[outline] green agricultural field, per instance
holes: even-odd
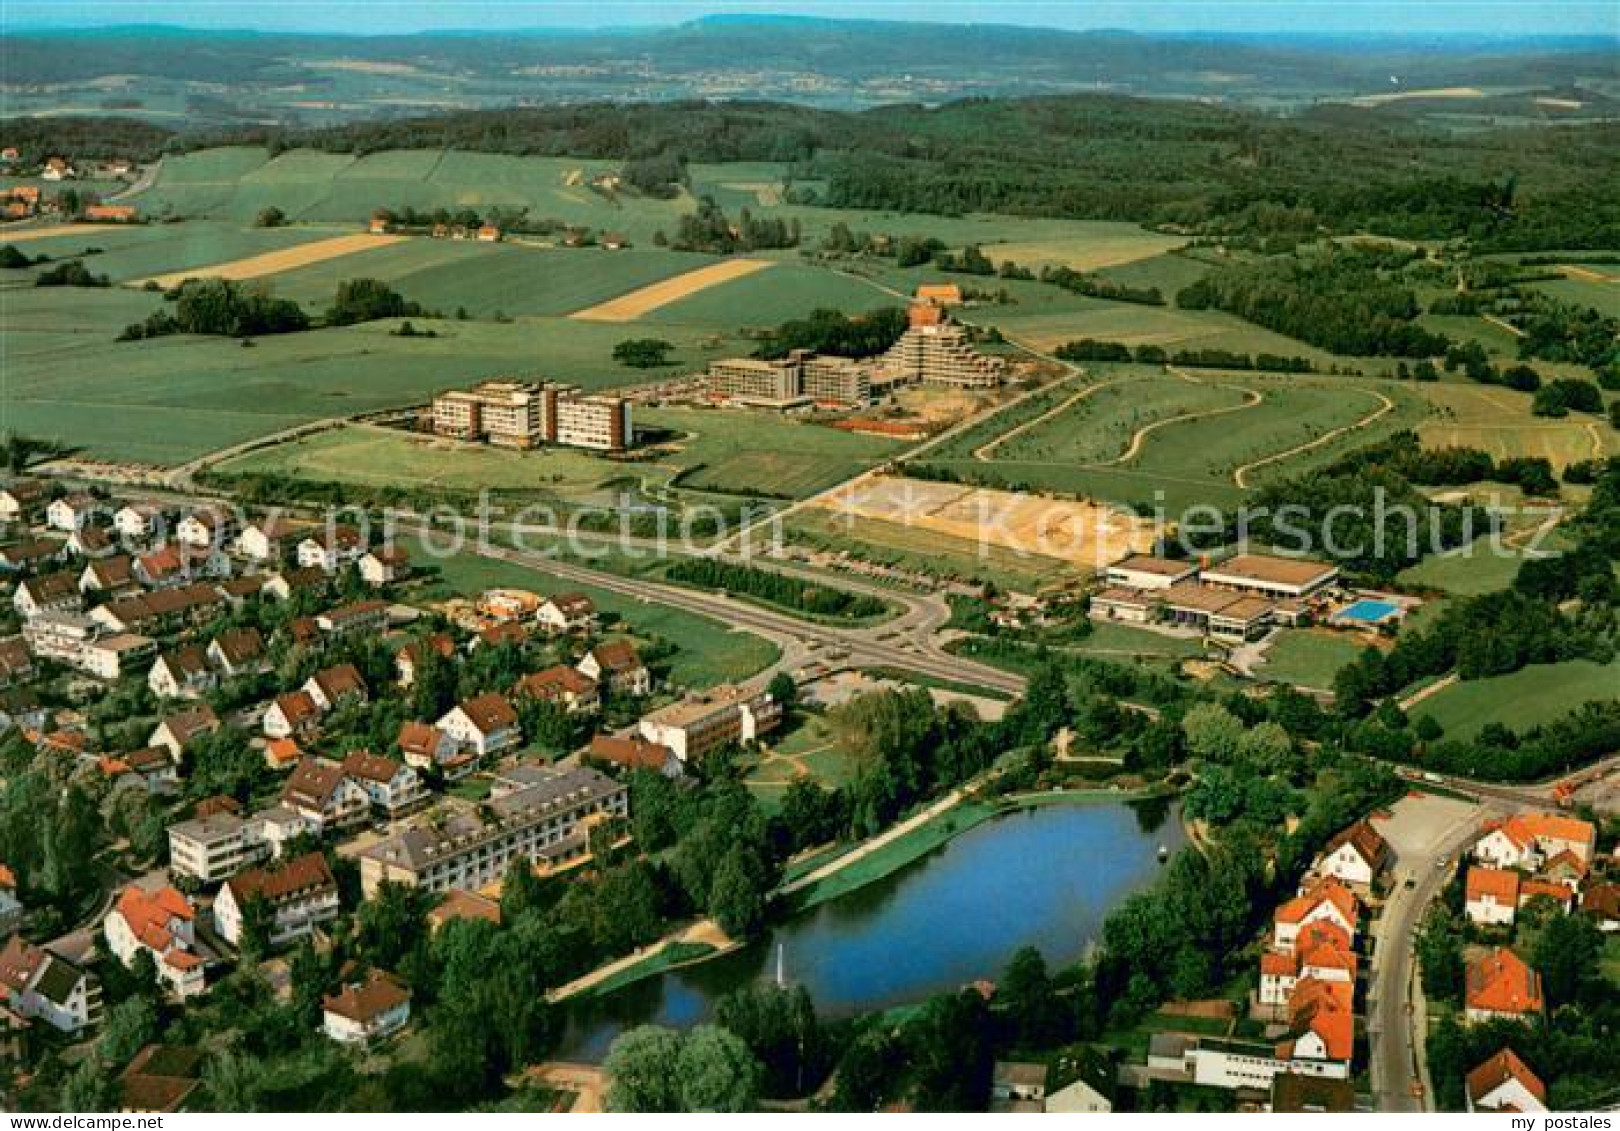
[[[348,416],[423,400],[438,390],[500,375],[545,375],[597,389],[647,379],[648,373],[621,367],[610,354],[625,335],[623,326],[538,318],[506,323],[416,321],[419,328],[437,330],[438,338],[399,338],[390,322],[264,337],[247,346],[235,339],[177,336],[139,342],[114,342],[118,329],[161,305],[159,296],[131,291],[76,291],[69,295],[55,289],[4,291],[6,368],[5,426],[35,435],[60,438],[93,457],[168,465],[314,419]],[[673,327],[664,335],[675,342],[681,363],[695,368],[736,347],[723,341],[702,345],[696,333]]]
[[[1259,678],[1314,690],[1331,690],[1337,671],[1360,655],[1364,646],[1352,634],[1322,629],[1283,629],[1267,649],[1264,661],[1255,673]]]
[[[1495,553],[1490,549],[1491,538],[1487,536],[1476,541],[1467,553],[1430,556],[1400,573],[1396,579],[1404,587],[1437,589],[1453,596],[1471,596],[1502,589],[1511,584],[1525,558],[1515,553]]]
[[[648,468],[630,467],[582,451],[567,449],[517,451],[438,438],[375,425],[350,425],[248,452],[215,466],[224,474],[282,474],[316,481],[349,483],[363,486],[436,487],[452,490],[531,490],[562,495],[589,493],[629,474],[644,476]]]
[[[1434,412],[1418,429],[1427,447],[1460,446],[1480,448],[1498,459],[1517,456],[1544,457],[1560,470],[1570,462],[1620,453],[1620,434],[1599,417],[1579,414],[1557,419],[1532,416],[1530,395],[1502,387],[1480,385],[1460,380],[1411,385],[1410,392],[1430,403]]]
[[[443,559],[432,559],[420,545],[410,546],[415,561],[435,566],[441,571],[441,596],[473,594],[486,588],[503,586],[525,588],[544,593],[566,591],[587,593],[602,612],[618,615],[638,637],[656,636],[675,644],[679,649],[672,662],[671,680],[679,686],[701,688],[748,679],[777,661],[778,649],[760,637],[690,613],[628,598],[607,590],[560,579],[541,570],[466,554]]]
[[[1496,721],[1518,732],[1559,717],[1591,700],[1612,700],[1620,680],[1620,661],[1602,665],[1579,659],[1551,665],[1535,665],[1509,675],[1456,683],[1414,706],[1413,715],[1432,717],[1443,727],[1448,738],[1467,739],[1477,734],[1485,725]]]
[[[409,300],[449,316],[462,309],[474,317],[542,315],[562,316],[713,262],[712,257],[660,250],[545,249],[510,243],[496,245],[418,238],[368,252],[361,263],[345,257],[278,275],[275,281],[277,292],[320,310],[329,304],[339,282],[359,275],[384,280]],[[727,326],[732,319],[716,319],[703,323],[713,328]]]
[[[637,426],[665,429],[677,435],[670,442],[679,449],[663,461],[682,470],[680,486],[719,493],[763,493],[784,497],[805,497],[826,489],[869,468],[880,465],[907,445],[896,440],[843,432],[818,425],[798,422],[773,413],[724,409],[650,409],[636,413]]]
[[[105,225],[96,231],[31,240],[21,247],[30,255],[45,255],[54,260],[82,257],[88,268],[118,283],[167,272],[208,266],[332,237],[333,229],[299,227],[260,229],[226,222],[194,221],[174,224]],[[43,268],[0,271],[0,278],[9,279],[29,277]]]
[[[684,325],[735,328],[739,327],[770,328],[790,319],[800,318],[819,308],[835,308],[852,314],[898,304],[903,301],[869,283],[822,268],[786,263],[711,287],[654,310],[637,321],[639,325]],[[680,256],[690,270],[700,267],[710,260],[695,256]]]

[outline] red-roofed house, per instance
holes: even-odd
[[[1465,913],[1471,922],[1484,926],[1512,925],[1515,920],[1519,902],[1521,877],[1517,872],[1474,865],[1469,867],[1465,882]]]
[[[289,738],[311,733],[318,724],[321,712],[318,704],[307,691],[300,690],[278,696],[264,715],[261,724],[263,732],[268,738]]]
[[[522,739],[518,716],[508,701],[497,693],[486,693],[465,701],[452,709],[439,719],[436,725],[461,746],[472,750],[481,758],[517,746]]]
[[[406,1025],[410,1016],[411,991],[386,972],[373,969],[364,981],[349,982],[338,994],[323,997],[323,1028],[327,1036],[340,1043],[363,1044],[389,1036]]]
[[[602,643],[589,650],[577,666],[579,671],[615,694],[643,697],[652,691],[652,675],[642,662],[633,644],[628,641],[620,640]]]
[[[392,758],[362,750],[354,750],[347,755],[342,764],[344,773],[366,793],[372,805],[392,817],[405,812],[426,801],[429,796],[415,769]]]
[[[1520,868],[1533,871],[1545,860],[1549,860],[1567,851],[1589,866],[1595,853],[1596,827],[1590,822],[1560,814],[1515,814],[1504,822],[1488,825],[1474,848],[1474,855],[1481,860],[1499,867]]]
[[[1523,1062],[1511,1048],[1505,1048],[1467,1074],[1465,1091],[1468,1111],[1526,1114],[1547,1112],[1547,1092],[1544,1084]]]
[[[1359,902],[1353,893],[1336,880],[1326,879],[1313,885],[1300,895],[1284,903],[1274,914],[1273,947],[1280,951],[1291,951],[1301,929],[1309,923],[1322,920],[1334,923],[1346,932],[1353,942],[1358,930],[1359,918]]]
[[[335,919],[339,912],[339,892],[337,883],[322,853],[313,851],[268,869],[255,867],[227,879],[213,905],[213,916],[220,935],[235,946],[241,944],[245,922],[245,911],[258,900],[267,916],[265,925],[268,943],[281,945],[311,934],[317,925]]]
[[[149,953],[155,963],[159,978],[180,999],[202,993],[205,988],[204,960],[195,951],[194,908],[176,888],[166,887],[150,892],[131,885],[124,889],[102,925],[109,947],[127,968],[141,951]]]
[[[1481,1022],[1499,1018],[1513,1020],[1529,1020],[1541,1014],[1545,1004],[1539,974],[1508,948],[1500,947],[1492,950],[1469,965],[1466,972],[1465,1006],[1467,1019],[1471,1022]]]
[[[1333,877],[1345,883],[1369,887],[1389,859],[1390,851],[1387,843],[1368,821],[1362,820],[1343,831],[1329,841],[1316,870],[1320,874]]]
[[[1319,1075],[1348,1076],[1354,1048],[1353,984],[1305,978],[1297,984],[1289,1002],[1289,1035],[1277,1048],[1277,1057],[1284,1061],[1309,1063]]]
[[[569,713],[581,713],[596,710],[600,704],[597,681],[581,671],[567,665],[558,665],[524,676],[513,688],[513,698],[528,699],[557,703]]]
[[[448,779],[454,779],[470,771],[476,763],[476,755],[462,755],[455,739],[433,725],[415,721],[408,721],[402,724],[397,744],[406,763],[419,770],[425,770],[437,765]]]

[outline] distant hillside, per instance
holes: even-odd
[[[705,19],[665,29],[604,33],[442,33],[356,37],[187,31],[141,26],[74,32],[33,32],[0,37],[0,66],[12,113],[55,113],[67,107],[215,124],[250,120],[318,124],[420,111],[608,99],[771,98],[827,107],[860,107],[899,102],[937,103],[963,97],[1102,91],[1157,97],[1196,98],[1272,107],[1390,92],[1392,76],[1400,89],[1572,87],[1614,75],[1614,42],[1592,39],[1455,42],[1212,36],[1159,36],[998,26],[735,17]]]

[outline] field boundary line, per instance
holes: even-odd
[[[1237,487],[1248,489],[1247,475],[1258,468],[1295,456],[1330,442],[1341,436],[1367,427],[1395,409],[1396,405],[1393,399],[1378,391],[1356,386],[1356,391],[1367,393],[1382,402],[1379,408],[1358,420],[1331,430],[1316,439],[1287,450],[1241,466],[1233,471],[1233,482]]]

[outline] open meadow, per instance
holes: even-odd
[[[1616,686],[1620,686],[1620,661],[1602,665],[1583,659],[1547,665],[1534,665],[1508,675],[1455,683],[1419,702],[1411,711],[1417,717],[1431,717],[1442,726],[1448,738],[1463,740],[1473,737],[1485,726],[1495,721],[1518,732],[1554,720],[1589,701],[1614,699]]]
[[[1532,416],[1530,395],[1499,386],[1487,386],[1460,381],[1413,385],[1412,391],[1434,406],[1434,414],[1417,429],[1428,447],[1464,446],[1482,449],[1499,459],[1517,456],[1544,457],[1558,470],[1572,462],[1620,453],[1620,434],[1600,417],[1576,413],[1560,419]]]

